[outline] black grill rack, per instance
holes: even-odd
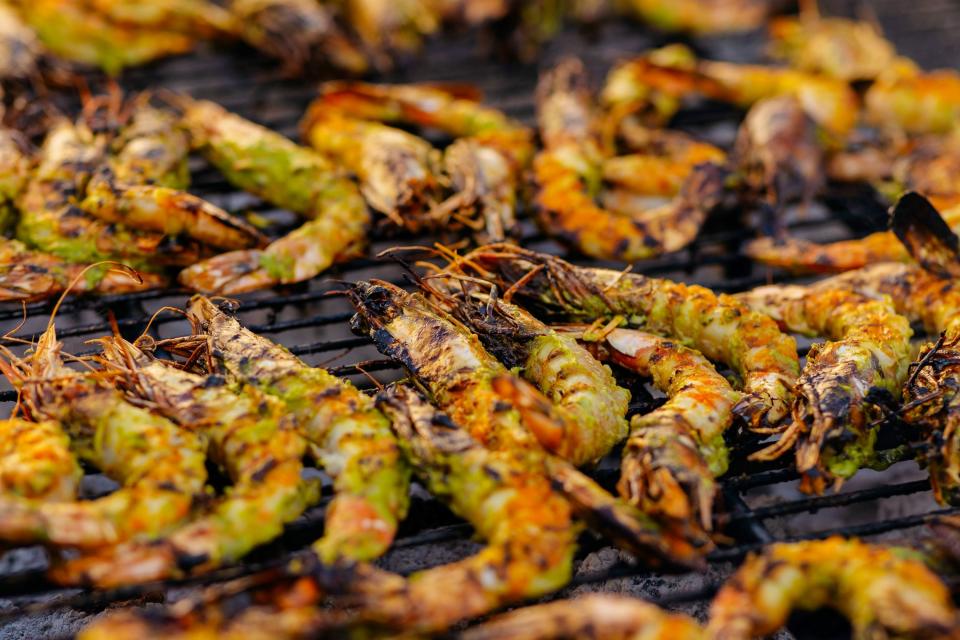
[[[745,554],[772,541],[817,538],[836,534],[884,539],[917,539],[917,530],[932,515],[957,511],[940,508],[932,499],[926,474],[912,461],[902,462],[882,473],[862,471],[839,492],[811,498],[796,492],[797,476],[788,463],[748,465],[737,455],[722,483],[721,522],[731,541],[710,555],[710,568],[705,575],[666,576],[653,573],[593,539],[584,539],[576,577],[565,593],[586,589],[627,591],[667,605],[702,612],[720,581]],[[382,358],[366,338],[351,335],[347,323],[352,309],[338,293],[342,282],[374,277],[405,283],[403,270],[394,263],[365,258],[343,265],[310,282],[242,297],[239,317],[246,326],[284,344],[312,364],[324,366],[366,389],[374,388],[373,376],[383,382],[403,375],[393,363]],[[323,532],[323,503],[287,527],[282,538],[255,551],[244,563],[195,579],[103,592],[56,588],[43,577],[44,560],[41,551],[14,551],[0,558],[0,637],[60,637],[76,631],[86,617],[116,602],[164,593],[172,599],[194,586],[247,573],[298,551]],[[295,138],[298,119],[315,92],[314,82],[279,77],[275,63],[241,49],[210,49],[129,72],[121,81],[126,90],[164,87],[215,101]],[[511,116],[533,123],[532,93],[539,66],[497,61],[495,56],[481,55],[482,40],[470,32],[433,42],[420,59],[382,79],[388,81],[471,81],[483,88],[487,101]],[[697,242],[686,250],[636,265],[641,273],[702,284],[719,291],[738,291],[781,278],[738,255],[739,246],[753,234],[733,216],[710,220]],[[189,293],[171,289],[95,299],[69,299],[60,307],[56,326],[70,353],[90,352],[85,340],[110,333],[112,321],[127,338],[139,335],[162,306],[183,306]],[[418,492],[394,549],[381,564],[406,573],[471,552],[470,529],[424,493]],[[949,25],[960,25],[960,6],[940,0],[913,3],[909,14],[894,0],[872,3],[873,10],[903,52],[928,65],[946,66],[960,59]],[[811,210],[791,214],[790,232],[813,240],[838,240],[883,227],[884,208],[867,189],[832,187]],[[599,82],[611,62],[665,41],[663,37],[633,25],[616,24],[590,34],[571,30],[546,47],[538,63],[542,69],[569,52],[583,57]],[[296,219],[235,190],[199,159],[193,163],[193,191],[231,210],[252,210],[276,222],[280,231],[291,228]],[[675,124],[722,144],[730,144],[741,114],[716,104],[680,114]],[[0,327],[4,332],[22,323],[16,335],[30,341],[45,328],[51,302],[21,307],[0,307]],[[739,60],[756,59],[762,49],[760,35],[699,40],[693,44],[706,55]],[[180,314],[160,311],[149,329],[156,338],[182,335],[190,330]],[[369,255],[395,245],[430,245],[434,238],[396,235],[376,230]],[[525,218],[522,245],[563,255],[567,254]],[[617,481],[616,456],[610,456],[593,474],[608,487]],[[0,396],[4,412],[12,410],[15,394],[4,381]],[[103,479],[91,473],[84,485],[91,495],[104,490]],[[811,623],[798,618],[791,628],[802,637]],[[633,410],[649,409],[651,399],[640,393]],[[849,14],[849,3],[836,2],[824,9]],[[580,264],[599,264],[571,257]],[[812,635],[823,637],[821,625]]]

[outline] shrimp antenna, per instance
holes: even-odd
[[[86,266],[73,278],[62,293],[51,311],[47,326],[47,330],[53,329],[54,321],[59,309],[66,297],[70,292],[86,275],[91,269],[109,264],[111,267],[110,271],[115,271],[129,276],[139,284],[143,284],[143,279],[139,272],[131,267],[115,261],[101,261]]]

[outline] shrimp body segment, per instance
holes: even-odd
[[[388,549],[408,508],[410,472],[386,418],[374,408],[371,400],[352,385],[320,368],[310,367],[281,346],[246,329],[203,296],[195,296],[188,305],[188,315],[198,331],[208,340],[218,364],[232,382],[255,387],[279,400],[295,419],[298,429],[306,438],[314,457],[333,479],[334,497],[326,508],[324,536],[314,544],[314,549],[324,562],[341,559],[370,560],[380,556]]]
[[[486,622],[468,629],[462,635],[463,640],[497,640],[501,638],[516,640],[701,640],[705,637],[702,628],[688,616],[667,612],[653,604],[634,598],[605,593],[585,595],[577,598],[530,606],[497,616]]]
[[[853,628],[852,637],[861,640],[880,638],[955,638],[958,619],[949,591],[939,578],[909,552],[832,536],[826,540],[772,544],[758,554],[750,556],[719,592],[712,603],[706,637],[728,640],[748,639],[772,634],[783,626],[794,609],[814,610],[826,606],[833,607],[847,617]]]
[[[589,256],[630,262],[681,249],[694,239],[710,210],[719,204],[724,192],[724,170],[710,162],[692,167],[675,197],[662,206],[620,213],[602,208],[597,202],[603,176],[603,158],[600,145],[592,128],[593,115],[583,66],[578,60],[566,60],[541,78],[537,91],[538,118],[545,147],[534,160],[534,180],[537,186],[536,202],[541,226]]]
[[[370,217],[363,199],[354,184],[326,159],[278,134],[228,112],[214,103],[205,101],[187,101],[183,121],[191,136],[192,144],[235,185],[273,204],[304,216],[308,221],[302,226],[265,248],[225,253],[193,266],[181,272],[180,281],[187,287],[204,292],[232,294],[312,278],[336,262],[355,256],[365,243]]]
[[[116,368],[130,368],[130,392],[152,403],[161,412],[206,440],[210,459],[222,467],[233,482],[231,490],[206,513],[159,539],[145,543],[136,541],[67,561],[57,568],[57,578],[64,583],[93,583],[104,587],[180,576],[189,571],[203,571],[240,558],[255,546],[280,535],[283,525],[301,514],[318,496],[318,490],[300,480],[305,443],[281,403],[248,388],[234,394],[220,377],[206,377],[179,370],[148,356],[132,345],[119,338],[103,340],[105,362]]]
[[[16,202],[27,184],[31,168],[31,161],[25,149],[25,145],[15,130],[0,127],[0,232],[5,233],[14,227],[18,215]],[[0,13],[4,8],[0,6]]]
[[[882,391],[894,398],[899,397],[910,360],[910,340],[912,333],[908,319],[896,313],[889,299],[873,299],[846,288],[771,285],[740,294],[736,297],[752,309],[774,318],[789,331],[811,336],[823,336],[832,341],[813,346],[797,385],[797,396],[792,413],[793,421],[779,441],[755,456],[764,458],[780,456],[796,441],[797,470],[805,475],[801,486],[806,491],[821,492],[827,482],[839,482],[854,475],[858,469],[876,463],[873,455],[878,426],[872,424],[878,412],[868,400],[870,391]]]
[[[766,2],[755,0],[736,0],[732,2],[725,0],[629,0],[625,4],[626,8],[636,14],[638,18],[660,29],[667,31],[678,31],[703,34],[749,31],[762,25],[770,10]]]
[[[491,245],[476,249],[462,259],[486,269],[483,277],[497,284],[502,291],[515,286],[514,295],[546,319],[589,323],[599,318],[622,318],[629,326],[672,338],[713,360],[729,365],[739,377],[745,396],[736,406],[735,413],[755,429],[774,429],[788,414],[793,398],[792,387],[800,371],[795,339],[782,333],[775,322],[763,314],[754,312],[731,296],[718,295],[703,287],[609,270],[578,267],[557,257],[507,245]]]
[[[941,134],[955,130],[957,119],[960,114],[960,74],[951,69],[920,71],[908,64],[905,70],[900,62],[876,80],[868,90],[865,97],[864,119],[870,124],[895,133],[922,134],[926,133]]]
[[[41,502],[8,496],[0,498],[0,539],[18,543],[42,543],[57,547],[97,548],[135,537],[155,537],[187,517],[196,497],[202,494],[206,477],[204,446],[200,437],[181,428],[168,420],[126,402],[120,392],[63,365],[60,356],[61,347],[51,326],[43,335],[29,361],[1,361],[0,367],[14,386],[20,389],[25,406],[33,418],[58,420],[65,428],[78,455],[121,484],[121,488],[96,500],[69,502]]]
[[[651,334],[629,329],[616,329],[606,335],[601,346],[612,361],[644,377],[651,377],[655,386],[669,397],[665,404],[650,413],[633,416],[630,425],[630,434],[623,452],[621,477],[618,487],[620,494],[647,513],[659,513],[678,522],[698,521],[708,531],[712,525],[712,505],[717,492],[716,478],[727,471],[728,453],[722,434],[733,423],[733,408],[742,397],[701,353]]]
[[[0,496],[13,495],[28,499],[53,502],[73,500],[77,497],[82,471],[70,448],[70,439],[60,424],[52,419],[33,423],[16,417],[0,421]]]
[[[482,347],[478,338],[421,295],[407,292],[385,282],[359,282],[351,288],[351,297],[358,312],[353,321],[354,330],[370,335],[381,352],[398,360],[430,391],[433,401],[476,440],[493,451],[513,451],[541,469],[557,482],[580,516],[609,535],[620,545],[654,561],[665,558],[678,562],[694,563],[698,551],[687,541],[665,533],[652,519],[616,500],[566,461],[547,454],[537,438],[537,434],[575,433],[577,425],[565,423],[569,418],[563,413],[551,410],[551,403],[529,384],[515,376]]]

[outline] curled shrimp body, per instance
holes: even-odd
[[[867,123],[895,133],[904,132],[914,134],[932,133],[939,134],[947,133],[955,129],[957,119],[960,114],[960,74],[950,69],[920,71],[903,62],[894,65],[871,85],[865,96],[864,118]]]
[[[678,31],[702,34],[746,31],[755,29],[762,25],[770,10],[768,3],[756,0],[706,0],[629,0],[623,5],[641,20],[665,31]]]
[[[515,376],[482,347],[478,338],[418,293],[409,293],[385,282],[373,281],[354,284],[349,293],[358,312],[353,321],[355,330],[371,336],[380,351],[402,363],[430,393],[435,403],[474,438],[492,451],[512,451],[539,468],[546,469],[573,505],[578,515],[610,535],[617,543],[650,560],[667,559],[677,562],[695,563],[697,551],[686,540],[667,534],[650,518],[619,502],[568,463],[546,453],[534,435],[539,432],[575,433],[576,425],[566,424],[567,416],[551,410],[551,403],[529,384]],[[521,397],[517,390],[526,388]]]
[[[350,170],[359,179],[361,192],[371,208],[382,213],[395,224],[416,231],[431,222],[426,214],[443,199],[438,178],[441,160],[439,153],[429,142],[417,136],[382,123],[353,117],[339,108],[337,94],[333,92],[334,105],[327,107],[326,96],[322,95],[311,104],[301,123],[302,136],[309,145]]]
[[[113,259],[150,272],[161,266],[195,261],[198,251],[196,245],[184,244],[161,233],[137,231],[120,224],[113,224],[90,217],[74,203],[75,198],[82,197],[93,173],[106,157],[104,137],[94,133],[82,123],[75,124],[64,120],[54,125],[39,153],[39,163],[19,201],[21,216],[16,231],[17,237],[31,248],[56,255],[74,263],[92,263]]]
[[[615,329],[604,336],[600,347],[612,361],[642,376],[652,378],[653,384],[670,398],[661,407],[649,413],[632,417],[630,435],[624,448],[621,477],[618,487],[620,494],[647,513],[657,513],[679,522],[698,521],[706,531],[712,527],[712,505],[717,493],[715,478],[727,472],[728,452],[722,434],[733,423],[733,408],[742,397],[704,356],[695,351],[648,333],[626,329]],[[582,339],[591,340],[590,332],[585,332]]]
[[[709,163],[692,168],[675,198],[662,206],[621,213],[606,210],[597,203],[603,173],[601,149],[591,126],[593,117],[583,64],[571,58],[541,77],[537,91],[538,118],[545,147],[535,158],[533,172],[537,190],[535,198],[541,226],[588,256],[609,259],[634,261],[681,249],[694,239],[710,210],[720,203],[724,190],[724,171],[716,165]]]
[[[596,463],[627,435],[626,415],[630,399],[629,391],[618,386],[610,370],[602,364],[572,336],[555,331],[519,307],[490,295],[472,291],[464,295],[441,296],[441,301],[457,319],[478,336],[486,350],[512,371],[517,371],[523,379],[537,387],[554,405],[549,411],[564,415],[565,420],[558,424],[548,420],[531,422],[529,427],[542,445],[549,451],[579,466]],[[520,405],[526,401],[526,386],[513,386],[505,378],[499,382],[501,390],[515,393],[514,402]]]
[[[236,29],[243,40],[257,49],[283,62],[285,71],[291,74],[298,73],[315,61],[325,60],[334,67],[353,73],[362,73],[368,69],[369,63],[365,54],[350,39],[337,23],[330,7],[311,0],[234,0],[229,5],[229,11],[237,23]]]
[[[912,330],[908,319],[896,313],[889,299],[873,299],[846,288],[795,285],[781,286],[773,285],[738,294],[737,298],[752,309],[770,316],[790,331],[810,336],[823,336],[831,341],[813,346],[797,383],[797,396],[792,411],[792,422],[777,443],[753,455],[761,460],[780,456],[796,443],[796,467],[804,475],[801,490],[820,493],[828,482],[839,484],[862,467],[878,464],[873,454],[878,427],[873,423],[879,411],[867,397],[872,392],[884,392],[895,399],[899,397],[910,360]]]
[[[497,284],[501,290],[509,290],[528,307],[548,319],[584,322],[619,317],[631,326],[669,337],[699,351],[712,360],[728,364],[740,378],[745,397],[737,405],[734,412],[755,429],[774,429],[788,414],[793,398],[792,387],[800,370],[795,339],[782,333],[773,320],[760,313],[753,312],[731,296],[716,294],[706,288],[616,271],[578,267],[554,256],[501,244],[478,248],[462,259],[486,270],[481,276]]]
[[[742,107],[749,107],[761,99],[786,95],[794,96],[813,120],[831,134],[842,139],[853,130],[859,116],[859,102],[856,94],[845,81],[793,69],[698,59],[684,45],[669,45],[614,67],[608,75],[601,97],[603,105],[620,118],[634,112],[646,112],[663,123],[676,112],[686,97],[701,96],[730,103]]]
[[[457,138],[443,153],[443,168],[455,193],[427,214],[432,225],[445,225],[452,220],[482,231],[483,238],[503,240],[516,224],[515,206],[522,173],[527,167],[533,154],[532,131],[506,116],[499,110],[484,106],[464,87],[433,85],[385,85],[333,82],[325,84],[320,99],[324,110],[336,109],[352,117],[396,124],[407,124],[439,130]]]
[[[775,18],[769,22],[770,48],[774,57],[787,61],[791,66],[803,71],[822,74],[845,81],[872,80],[883,74],[896,59],[896,51],[892,43],[886,39],[872,22],[831,17],[822,17],[814,12],[802,11],[799,17],[785,16]]]
[[[308,219],[302,226],[261,250],[248,250],[226,253],[194,265],[180,273],[180,282],[188,287],[203,292],[233,294],[312,278],[336,262],[355,256],[365,243],[370,217],[365,204],[355,185],[326,159],[278,134],[229,112],[212,102],[184,100],[183,122],[190,133],[193,145],[235,185],[275,205],[302,215]]]
[[[85,265],[71,263],[55,255],[30,250],[20,241],[2,238],[0,242],[0,301],[23,301],[28,302],[46,299],[63,292],[69,287],[74,292],[92,292],[102,294],[117,294],[162,287],[167,283],[167,278],[159,274],[141,273],[134,280],[126,273],[111,270],[108,266],[89,268]]]
[[[403,580],[389,573],[359,589],[365,616],[384,624],[426,632],[445,629],[455,622],[480,615],[522,599],[543,595],[559,589],[570,580],[578,530],[568,503],[552,486],[542,467],[521,452],[488,449],[410,389],[392,388],[378,397],[378,404],[388,416],[418,476],[432,493],[448,503],[454,512],[472,524],[487,546],[476,555],[453,563],[416,573]]]
[[[814,610],[826,606],[834,608],[847,617],[853,628],[853,638],[860,640],[883,638],[940,638],[955,637],[958,623],[957,614],[946,586],[910,551],[868,544],[857,540],[832,537],[825,540],[772,544],[758,554],[750,556],[722,588],[712,603],[706,636],[720,640],[747,639],[771,634],[783,626],[794,609]]]
[[[110,75],[116,75],[125,68],[142,64],[158,58],[185,53],[194,47],[195,37],[181,32],[143,28],[115,23],[109,17],[73,0],[40,0],[36,2],[19,2],[18,7],[26,23],[35,30],[37,37],[50,52],[65,59],[101,68]]]
[[[0,421],[0,495],[13,495],[32,500],[55,502],[74,500],[78,493],[82,471],[70,448],[70,439],[58,421],[49,420],[32,423],[17,417]]]
[[[200,437],[181,428],[170,421],[126,402],[121,393],[86,374],[67,368],[60,359],[61,347],[52,325],[41,337],[29,361],[0,360],[0,369],[20,392],[25,406],[32,418],[58,420],[67,432],[78,455],[121,484],[121,488],[104,497],[89,501],[41,502],[8,496],[0,498],[0,538],[15,543],[41,543],[56,547],[98,548],[134,537],[155,537],[187,517],[196,497],[202,494],[206,477],[204,446]]]
[[[182,190],[189,179],[186,166],[187,143],[184,133],[177,129],[177,120],[173,115],[148,106],[140,106],[135,112],[129,126],[124,128],[115,142],[116,151],[93,176],[86,187],[86,196],[79,204],[80,208],[94,217],[110,223],[122,223],[128,227],[174,235],[184,234],[212,246],[224,249],[235,249],[258,245],[264,242],[263,236],[250,225],[206,201]]]
[[[913,322],[921,323],[928,334],[942,334],[941,342],[935,345],[927,344],[910,368],[910,375],[903,390],[906,410],[903,415],[906,421],[918,427],[930,448],[919,456],[928,464],[935,497],[942,503],[956,504],[960,499],[960,359],[960,291],[953,281],[941,279],[914,264],[880,263],[825,280],[817,286],[847,288],[871,296],[888,296],[898,312]]]
[[[688,616],[667,612],[653,604],[634,598],[611,594],[590,594],[571,600],[563,600],[527,607],[497,616],[486,622],[468,629],[460,636],[465,640],[493,640],[504,638],[515,640],[700,640],[705,637],[702,628]]]
[[[54,575],[61,582],[113,586],[179,576],[188,572],[200,572],[240,558],[255,546],[271,540],[282,532],[283,525],[299,516],[318,496],[318,489],[300,480],[305,444],[282,404],[251,389],[241,389],[235,395],[222,378],[202,376],[177,369],[152,358],[118,337],[101,340],[104,363],[130,377],[122,382],[134,396],[147,401],[158,411],[206,440],[209,458],[221,467],[233,482],[230,491],[206,513],[157,540],[145,542],[136,541],[63,562]]]
[[[252,386],[280,400],[295,419],[299,429],[307,439],[314,456],[333,480],[334,497],[325,510],[325,534],[313,547],[324,562],[340,559],[370,560],[383,554],[390,545],[407,510],[410,472],[386,418],[374,408],[370,399],[349,383],[319,368],[310,367],[281,346],[246,329],[203,296],[195,296],[186,310],[196,329],[205,337],[217,362],[231,381]]]

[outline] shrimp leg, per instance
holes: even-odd
[[[782,333],[774,321],[760,313],[752,312],[732,296],[718,295],[705,288],[616,271],[577,267],[554,256],[502,244],[478,248],[462,258],[460,262],[474,265],[478,275],[498,285],[499,289],[512,292],[515,297],[546,320],[592,322],[598,318],[622,318],[631,326],[672,338],[703,353],[709,359],[728,364],[740,378],[745,397],[735,406],[735,414],[752,428],[763,430],[775,429],[788,414],[793,397],[792,387],[800,370],[795,339]]]
[[[304,216],[310,222],[261,250],[247,250],[223,254],[192,266],[180,273],[180,282],[189,288],[205,292],[231,294],[312,278],[336,262],[355,256],[365,243],[370,218],[363,199],[352,182],[319,154],[296,144],[281,135],[226,111],[213,102],[184,100],[183,123],[190,132],[192,144],[235,185],[276,205]]]

